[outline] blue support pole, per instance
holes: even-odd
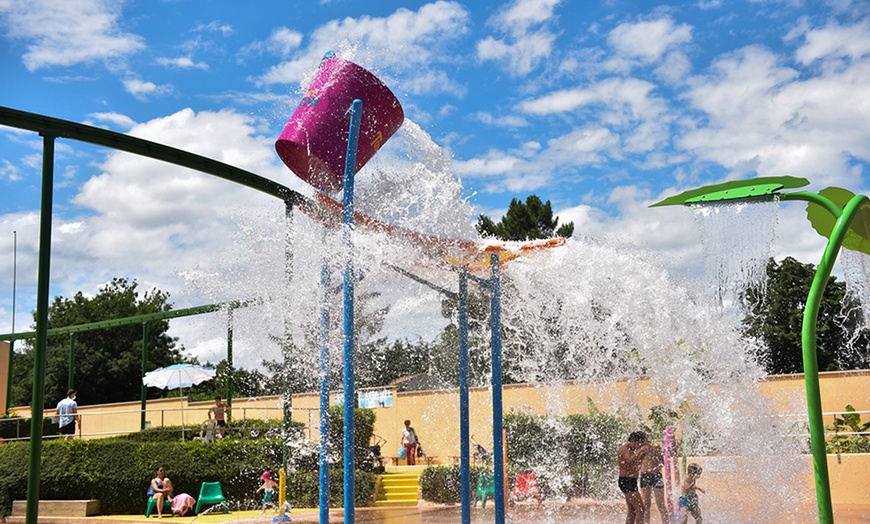
[[[468,276],[467,268],[462,267],[459,273],[459,316],[458,320],[459,330],[459,394],[460,416],[460,462],[461,484],[461,524],[471,524],[470,462],[469,397],[469,386],[468,382],[469,366],[468,323],[468,288],[467,284]]]
[[[329,369],[330,365],[329,336],[329,323],[330,317],[328,304],[330,284],[330,271],[327,258],[325,256],[322,260],[320,285],[321,289],[320,318],[320,378],[320,444],[319,467],[319,515],[321,524],[329,524],[329,466],[328,462],[329,450],[329,437],[330,423],[329,416],[330,392]]]
[[[500,318],[501,314],[501,290],[499,266],[500,262],[498,254],[492,254],[490,258],[491,266],[491,335],[492,357],[492,400],[493,410],[494,492],[495,520],[496,524],[504,524],[506,515],[505,508],[505,473],[503,435],[502,367],[501,328]]]
[[[350,123],[344,175],[343,216],[343,241],[346,252],[345,267],[343,274],[344,286],[344,371],[343,375],[344,401],[344,523],[351,524],[355,522],[355,500],[354,419],[355,398],[354,389],[354,280],[352,232],[353,216],[353,197],[356,157],[362,112],[362,100],[355,99],[349,111]]]

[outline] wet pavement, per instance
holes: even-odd
[[[521,505],[509,508],[506,521],[510,523],[551,524],[620,524],[625,520],[624,506],[621,501],[590,504],[566,504],[552,503]],[[438,524],[457,523],[461,521],[461,508],[457,505],[450,506],[422,505],[417,507],[359,508],[355,510],[354,521],[361,523],[409,524]],[[747,524],[781,522],[797,524],[813,524],[819,522],[813,507],[806,507],[799,513],[780,518],[772,515],[743,515],[737,510],[728,514],[704,513],[705,521],[720,524]],[[274,521],[276,514],[268,511],[265,515],[258,511],[238,511],[227,514],[211,513],[193,517],[164,517],[171,523],[221,524],[228,523],[251,524],[266,524]],[[70,524],[122,524],[147,521],[154,522],[154,518],[146,519],[141,515],[114,515],[91,517],[39,517],[39,523]],[[870,524],[870,505],[852,506],[835,506],[834,515],[836,524]],[[292,515],[292,522],[319,523],[319,512],[315,509],[294,509]],[[472,524],[490,523],[495,521],[494,509],[490,506],[484,509],[477,507],[472,510],[471,519]],[[330,511],[329,522],[334,523],[344,523],[342,509]],[[6,517],[6,523],[24,523],[24,517]],[[651,522],[658,523],[658,515],[654,510]]]

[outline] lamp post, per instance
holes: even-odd
[[[870,199],[839,188],[827,188],[818,193],[802,191],[781,193],[781,189],[794,189],[810,184],[805,178],[785,177],[763,177],[708,186],[688,191],[668,198],[651,206],[686,205],[731,201],[755,201],[772,200],[777,197],[782,201],[807,201],[807,217],[816,231],[829,239],[816,271],[806,302],[802,326],[802,349],[809,424],[819,520],[820,524],[833,524],[833,517],[819,384],[816,339],[817,320],[822,296],[841,247],[870,254],[870,235],[863,220],[854,221],[862,213],[865,218],[870,217]]]

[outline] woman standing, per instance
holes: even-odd
[[[404,423],[405,428],[402,431],[402,437],[401,435],[402,444],[406,452],[407,460],[407,465],[416,465],[417,446],[420,444],[419,440],[414,429],[410,426],[411,422],[410,420],[405,420]]]

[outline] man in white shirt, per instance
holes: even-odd
[[[69,389],[67,393],[67,397],[61,400],[57,405],[57,414],[59,421],[59,433],[69,440],[74,437],[76,430],[76,422],[81,426],[80,417],[77,413],[77,404],[75,400],[77,393],[76,389]]]

